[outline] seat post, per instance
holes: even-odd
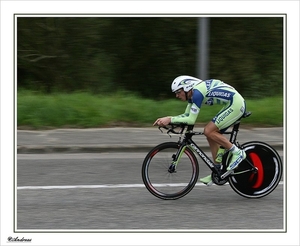
[[[188,125],[187,127],[187,131],[192,131],[194,127],[194,125]]]
[[[230,137],[230,141],[231,143],[235,143],[236,141],[237,135],[239,130],[240,122],[241,121],[237,121],[233,126],[233,127]]]
[[[242,118],[246,118],[250,116],[252,114],[249,110],[249,112],[244,112],[243,116],[238,120],[234,123],[233,128],[231,132],[230,141],[232,143],[236,143],[236,140],[240,125],[241,120]]]

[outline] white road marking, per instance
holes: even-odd
[[[102,185],[74,185],[54,186],[23,186],[17,187],[17,190],[47,190],[66,189],[97,189],[116,188],[145,188],[144,184],[106,184]],[[186,184],[179,183],[177,184],[157,184],[154,186],[159,187],[164,187],[171,186],[176,187],[183,186]],[[197,183],[196,186],[206,186],[206,185],[201,183]],[[279,184],[283,186],[284,181],[280,181]]]

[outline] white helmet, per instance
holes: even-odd
[[[190,91],[195,85],[200,83],[203,80],[190,76],[183,75],[181,76],[177,76],[179,77],[175,78],[171,85],[171,88],[172,92],[175,92],[179,90],[179,89],[183,89],[186,92]]]

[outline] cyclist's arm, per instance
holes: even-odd
[[[185,110],[184,114],[180,115],[181,116],[188,116],[190,112],[191,107],[193,103],[191,102],[189,102]]]
[[[177,124],[178,123],[183,123],[191,125],[195,124],[196,120],[200,110],[195,103],[189,103],[186,109],[185,113],[177,116],[171,117],[171,123]]]
[[[171,117],[171,123],[177,124],[178,123],[183,123],[191,125],[195,124],[196,121],[198,116],[203,99],[203,95],[202,94],[199,90],[195,89],[193,92],[193,97],[192,102],[189,102],[185,111],[185,113],[177,116]]]

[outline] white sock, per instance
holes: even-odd
[[[228,150],[231,151],[233,153],[235,153],[239,151],[239,148],[238,148],[233,144],[231,148]]]

